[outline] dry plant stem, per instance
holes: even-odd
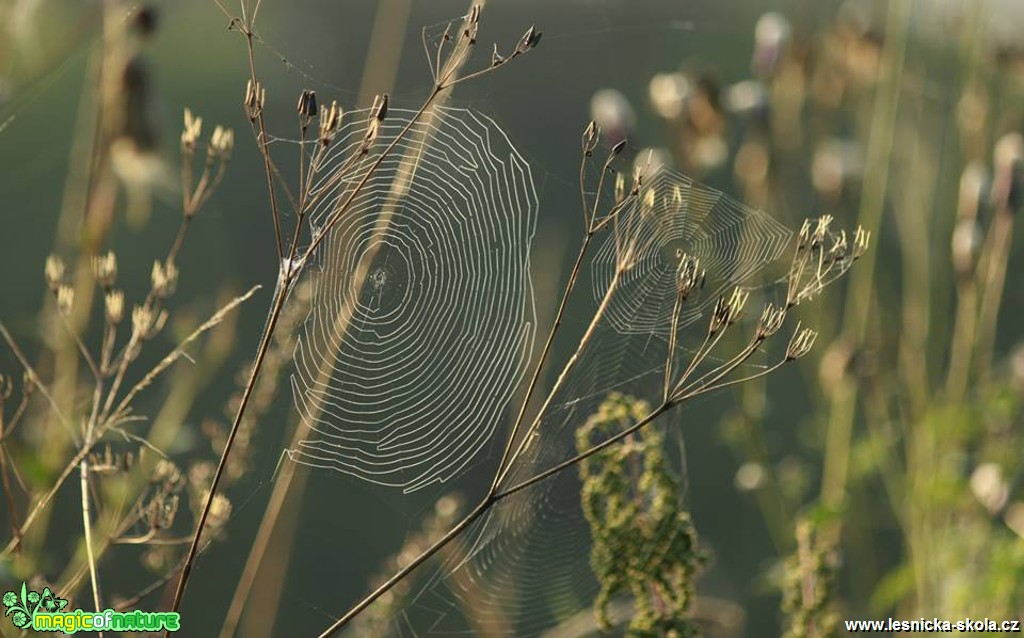
[[[689,400],[707,392],[765,376],[786,363],[786,359],[754,375],[716,385],[717,381],[731,373],[749,357],[749,352],[744,356],[736,356],[733,361],[718,368],[713,379],[692,390],[687,390],[662,403],[646,416],[621,432],[550,468],[493,495],[495,501],[502,499],[576,465],[604,449],[627,438],[656,419],[663,414],[684,401]]]
[[[974,368],[978,373],[984,375],[989,371],[994,350],[998,317],[1005,285],[1007,266],[1013,238],[1014,221],[1012,212],[1003,207],[996,214],[991,231],[992,235],[979,311],[977,339],[977,359]]]
[[[186,346],[221,321],[227,313],[252,296],[258,288],[258,285],[223,307],[208,320],[198,327],[140,381],[129,392],[112,417],[102,416],[89,420],[95,424],[90,438],[83,442],[76,453],[65,467],[51,486],[35,504],[15,535],[0,554],[0,558],[5,557],[19,545],[21,538],[62,487],[73,471],[87,460],[96,442],[108,431],[115,428],[118,423],[128,418],[127,407],[134,396],[152,382],[155,378],[183,355]],[[47,399],[54,413],[65,426],[76,444],[77,440],[75,433],[52,396],[15,343],[4,325],[0,322],[0,333],[32,381],[37,391]]]
[[[340,618],[318,636],[321,638],[327,638],[337,632],[382,595],[388,591],[405,578],[420,565],[429,559],[441,549],[458,536],[497,502],[498,497],[488,496],[464,518],[443,536],[380,586],[361,600]]]
[[[272,162],[267,144],[268,137],[262,108],[259,113],[254,124],[258,129],[257,143],[263,162],[270,204],[275,236],[275,245],[278,262],[284,257],[284,248],[281,229],[280,214],[274,182],[274,173]],[[258,10],[258,4],[252,19],[238,24],[242,26],[242,32],[246,40],[246,45],[250,75],[254,83],[257,76],[255,68],[253,40],[253,21]],[[245,13],[244,0],[240,0],[244,17]],[[186,569],[183,573],[187,573]]]
[[[84,538],[94,606],[97,612],[103,611],[102,605],[95,557],[92,546],[92,527],[90,511],[89,484],[89,468],[87,460],[83,460],[79,465],[81,492],[81,508]],[[102,636],[102,632],[98,635]]]
[[[19,519],[13,493],[13,489],[10,482],[9,470],[7,464],[8,451],[3,440],[4,436],[0,431],[0,480],[2,480],[2,486],[9,513],[12,539],[16,546],[20,546],[20,528]]]
[[[515,421],[510,433],[494,480],[490,488],[492,494],[496,491],[504,468],[517,439],[518,432],[523,422],[528,405],[539,383],[540,376],[546,363],[557,332],[561,325],[565,308],[575,284],[593,235],[589,230],[582,243],[565,288],[552,326],[549,332],[539,359],[535,367]]]
[[[328,235],[329,229],[341,216],[379,165],[393,150],[399,141],[409,134],[413,126],[434,102],[442,102],[456,82],[452,81],[468,58],[468,46],[460,39],[447,62],[443,74],[436,68],[433,75],[435,87],[419,111],[371,167],[354,189],[349,199],[339,205],[322,231],[314,237],[314,244],[307,249],[297,264],[297,269],[301,267],[317,248],[316,244]],[[287,472],[277,482],[267,511],[261,524],[221,632],[222,637],[232,635],[236,628],[267,545],[275,529],[276,521],[281,512],[286,494],[294,476],[293,472]],[[300,198],[298,227],[302,226],[303,214],[317,204],[324,192],[329,192],[334,183],[344,177],[354,165],[360,154],[353,154],[311,200],[309,199],[316,168],[325,155],[326,147],[318,146],[312,157],[309,170],[304,177],[302,169],[305,154],[300,151]],[[288,264],[295,264],[298,234],[295,235]],[[471,7],[469,15],[474,15],[475,10]],[[301,494],[303,482],[298,483]],[[483,3],[475,3],[479,8]]]
[[[756,374],[725,383],[717,383],[734,371],[755,352],[764,339],[757,335],[749,345],[731,360],[699,378],[686,388],[676,392],[672,398],[663,402],[649,414],[621,432],[554,466],[503,490],[497,491],[492,489],[472,511],[451,530],[383,584],[361,600],[318,637],[327,638],[342,628],[357,615],[423,563],[452,541],[471,524],[499,501],[576,465],[604,449],[627,438],[682,402],[723,387],[765,376],[792,359],[788,358]],[[539,421],[540,415],[525,435],[522,443],[510,460],[509,465],[495,483],[499,485],[524,449]],[[585,345],[609,298],[610,294],[604,299],[587,333],[582,337],[580,345],[563,372],[563,376]],[[609,287],[609,294],[613,291],[623,265],[627,264],[631,253],[631,246],[626,251],[616,275]],[[543,414],[554,393],[554,389],[538,414]],[[699,352],[694,358],[703,356]],[[683,385],[681,380],[676,387]]]
[[[628,428],[582,452],[554,466],[499,492],[493,497],[495,501],[505,498],[576,465],[584,460],[630,436],[652,422],[677,404],[671,401],[662,403],[646,416],[635,423]]]
[[[28,492],[18,473],[12,458],[10,469],[7,467],[9,453],[6,447],[5,442],[19,422],[27,407],[28,401],[28,395],[24,392],[22,398],[10,421],[9,425],[4,423],[4,416],[2,412],[2,404],[0,404],[0,480],[8,508],[10,520],[9,522],[13,540],[20,543],[20,524],[12,486],[10,480],[10,474],[13,473],[18,480],[23,491]]]
[[[147,387],[161,374],[184,355],[184,347],[188,345],[201,335],[222,322],[225,316],[239,305],[252,297],[262,286],[256,285],[221,308],[206,321],[195,329],[182,342],[147,373],[144,377],[129,390],[113,412],[113,416],[104,420],[104,423],[120,421],[128,417],[128,408],[136,396]]]
[[[46,508],[71,474],[88,455],[91,449],[82,446],[57,478],[54,483],[39,499],[32,508],[14,538],[8,543],[0,554],[0,558],[4,558],[19,546],[21,537],[27,532],[37,518]]]
[[[624,261],[616,270],[601,303],[576,349],[570,357],[530,426],[518,444],[514,453],[510,456],[507,464],[504,468],[500,467],[490,491],[491,496],[495,493],[498,487],[507,476],[516,462],[526,450],[544,415],[559,390],[573,368],[595,332],[612,298],[618,287],[623,269]],[[513,445],[510,438],[509,446]]]
[[[617,437],[576,457],[574,462],[557,466],[557,470],[542,473],[512,489],[499,492],[497,487],[525,449],[542,416],[567,374],[590,339],[608,303],[616,288],[622,268],[617,268],[616,273],[597,312],[575,353],[573,354],[539,412],[537,417],[523,438],[515,453],[509,457],[508,465],[504,470],[500,467],[488,493],[471,512],[443,536],[380,586],[362,599],[318,637],[325,638],[334,634],[372,603],[406,577],[417,567],[435,554],[462,533],[466,528],[487,511],[498,501],[527,486],[525,483],[531,484],[563,470],[622,438]],[[669,407],[664,405],[634,427],[638,429]]]
[[[580,165],[580,189],[586,232],[562,295],[554,321],[521,403],[520,408],[508,438],[492,484],[489,490],[491,494],[495,493],[506,469],[506,463],[511,464],[515,457],[510,458],[510,454],[516,443],[518,434],[523,422],[530,401],[538,385],[541,373],[547,362],[556,335],[560,327],[568,300],[574,288],[588,249],[595,234],[600,228],[595,228],[594,222],[596,218],[605,177],[615,155],[610,155],[603,165],[592,208],[587,202],[584,175],[589,154],[585,152]],[[601,223],[601,228],[621,209],[621,205],[615,207]]]
[[[292,465],[284,465],[275,480],[275,488],[267,505],[266,513],[261,521],[235,591],[219,634],[221,638],[229,638],[235,635],[260,571],[264,566],[263,560],[267,549],[277,533],[282,535],[283,519],[287,519],[287,514],[282,518],[282,512],[298,509],[299,502],[293,501],[293,491],[299,494],[299,501],[305,484],[305,475],[296,475]],[[296,522],[293,517],[290,524],[294,528]],[[277,485],[285,486],[278,490]]]
[[[900,98],[900,91],[910,27],[911,4],[910,0],[893,0],[889,3],[883,61],[888,67],[887,76],[877,90],[868,149],[861,208],[858,223],[876,237],[885,206],[894,133]],[[821,498],[825,505],[835,507],[840,505],[844,498],[857,392],[853,383],[842,383],[830,399],[822,479]],[[863,344],[873,298],[872,294],[877,251],[869,251],[851,280],[846,305],[843,331],[855,349]],[[837,528],[829,533],[839,533]]]
[[[978,293],[975,278],[972,276],[960,277],[957,287],[957,306],[946,385],[946,398],[951,403],[957,403],[962,399],[966,391],[970,373],[970,361],[975,341],[977,321],[977,307]]]
[[[218,485],[246,409],[289,292],[300,271],[294,260],[302,227],[297,227],[293,235],[291,253],[287,268],[282,271],[281,284],[276,290],[266,327],[260,342],[249,379],[246,385],[210,487],[210,495],[206,500],[184,563],[170,611],[178,611],[186,583],[191,571],[198,548],[201,533],[205,526]],[[348,197],[334,212],[321,231],[303,253],[301,263],[305,263],[329,234],[332,227],[338,222],[365,185],[373,173],[430,106],[437,96],[448,85],[438,85],[413,117],[374,162],[350,193]],[[251,55],[251,29],[248,41]]]
[[[184,560],[170,611],[174,612],[178,610],[199,546],[202,532],[205,527],[216,491],[224,472],[229,454],[238,432],[243,415],[254,390],[256,380],[269,347],[271,340],[293,280],[289,276],[282,279],[282,285],[276,288],[267,324],[257,350],[256,357],[226,441],[199,518],[187,553]],[[165,636],[169,636],[169,631],[165,631]]]
[[[669,399],[674,367],[674,352],[676,348],[679,325],[680,313],[683,301],[682,296],[677,294],[673,307],[670,324],[670,329],[668,346],[663,383],[663,395],[662,397],[663,403]]]

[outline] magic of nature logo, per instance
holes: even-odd
[[[137,610],[124,612],[109,609],[99,612],[84,611],[80,609],[72,611],[64,611],[68,604],[67,600],[56,596],[47,586],[41,593],[28,589],[26,584],[22,583],[20,592],[8,591],[3,594],[2,601],[5,608],[4,616],[8,617],[16,628],[37,631],[60,631],[66,634],[81,632],[110,631],[177,631],[180,627],[180,615],[176,612],[146,612]]]

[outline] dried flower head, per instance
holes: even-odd
[[[595,121],[591,120],[583,133],[582,142],[582,148],[585,156],[590,157],[600,140],[600,129]]]
[[[371,112],[373,118],[379,122],[384,120],[387,116],[389,103],[389,95],[385,93],[375,97]]]
[[[137,339],[145,340],[151,338],[160,332],[166,323],[168,316],[167,312],[163,310],[158,311],[147,304],[140,306],[134,306],[132,313],[132,320],[133,336]]]
[[[701,267],[699,258],[693,257],[686,254],[681,254],[679,260],[679,265],[677,271],[677,294],[681,304],[695,288],[703,286],[706,276],[706,270]]]
[[[380,127],[387,114],[388,106],[388,98],[387,94],[383,94],[375,96],[373,104],[370,109],[367,119],[367,127],[362,148],[364,155],[368,150],[370,145],[378,136]]]
[[[107,322],[113,325],[117,325],[122,321],[124,314],[124,293],[119,290],[112,290],[106,293],[104,300],[105,318]]]
[[[92,264],[94,275],[98,284],[104,289],[109,290],[115,282],[117,274],[117,263],[115,254],[109,250],[106,254],[93,256]]]
[[[22,376],[22,394],[27,398],[33,394],[36,388],[36,383],[32,373],[25,371]]]
[[[250,79],[247,84],[243,105],[247,116],[252,122],[258,119],[262,112],[265,102],[266,92],[264,87],[258,82],[254,82]]]
[[[182,150],[187,156],[195,151],[196,145],[201,134],[203,121],[201,117],[194,116],[189,108],[184,108],[184,124],[181,138]]]
[[[153,293],[160,299],[166,298],[173,294],[176,288],[178,276],[178,270],[173,262],[169,262],[155,261],[153,267],[151,274],[151,282]]]
[[[542,33],[536,30],[535,26],[530,26],[520,39],[516,46],[514,54],[517,55],[525,53],[536,47],[542,37]]]
[[[786,360],[790,361],[798,359],[806,355],[812,348],[817,337],[817,332],[811,329],[805,328],[801,328],[798,326],[791,339],[788,345],[786,353]]]
[[[298,100],[297,109],[300,121],[300,125],[304,131],[311,124],[318,114],[318,106],[315,92],[311,90],[303,90],[300,95]]]
[[[829,284],[845,273],[855,261],[867,251],[870,241],[870,233],[860,226],[855,232],[851,248],[845,232],[831,233],[829,229],[832,221],[832,216],[826,215],[816,220],[805,220],[798,237],[796,253],[793,260],[788,277],[787,308],[814,296]]]
[[[775,334],[781,327],[784,321],[786,314],[785,309],[778,307],[769,302],[765,307],[759,320],[756,332],[757,339],[763,340]]]
[[[146,502],[140,505],[140,518],[148,527],[150,532],[156,532],[168,529],[172,526],[179,506],[179,496],[160,489]]]
[[[462,34],[463,38],[471,45],[475,45],[479,26],[479,18],[482,9],[480,5],[473,5],[466,19],[464,28]]]
[[[69,316],[73,310],[75,293],[74,289],[67,285],[60,285],[56,292],[57,300],[57,306],[60,313],[65,316]]]
[[[868,250],[870,243],[870,231],[865,230],[865,229],[859,225],[855,232],[853,247],[851,254],[852,259],[855,260],[863,256]]]
[[[183,481],[183,477],[179,468],[171,461],[167,459],[160,459],[154,467],[150,476],[150,481],[155,484],[180,485]]]
[[[63,281],[65,270],[65,265],[62,259],[58,255],[51,254],[46,259],[44,271],[47,284],[49,288],[52,292],[56,293]]]
[[[340,128],[343,116],[343,112],[336,102],[333,100],[329,109],[321,109],[320,114],[319,137],[320,144],[325,147],[329,145],[333,140]]]
[[[230,158],[233,147],[234,139],[233,130],[217,124],[210,139],[208,147],[208,154],[212,157],[220,157],[223,162]]]

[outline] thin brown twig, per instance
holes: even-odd
[[[586,229],[584,238],[566,284],[551,328],[522,400],[518,413],[506,442],[490,492],[495,492],[502,476],[504,468],[517,439],[518,432],[522,425],[528,405],[538,385],[540,376],[547,362],[556,335],[562,323],[564,312],[576,282],[587,252],[595,233],[593,221],[595,218],[604,176],[608,169],[612,156],[604,163],[592,214],[587,212],[590,208],[587,203],[584,181],[584,172],[589,154],[585,148],[581,163],[580,174],[580,188]]]

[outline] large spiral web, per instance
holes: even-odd
[[[310,434],[288,453],[295,462],[335,470],[369,482],[411,491],[447,480],[461,471],[488,442],[523,374],[533,339],[534,315],[528,252],[534,231],[537,201],[528,166],[493,121],[463,109],[437,108],[416,118],[413,112],[391,109],[368,148],[370,121],[366,112],[350,112],[319,172],[314,194],[320,202],[310,219],[314,228],[323,228],[337,219],[308,270],[315,279],[312,307],[296,349],[292,384],[295,403]]]
[[[658,404],[667,351],[678,251],[700,258],[709,270],[703,292],[687,302],[680,319],[679,356],[686,356],[703,337],[711,304],[731,287],[740,286],[773,295],[770,267],[784,265],[792,233],[772,218],[674,172],[662,169],[644,178],[645,187],[616,228],[608,228],[586,266],[578,291],[588,304],[579,314],[589,319],[606,300],[606,308],[590,340],[541,415],[534,436],[501,486],[506,489],[576,455],[575,434],[612,390]],[[559,636],[568,622],[591,619],[590,609],[599,588],[590,568],[590,532],[580,505],[581,484],[577,468],[571,468],[501,500],[471,526],[459,541],[458,551],[446,553],[395,617],[392,632],[402,636],[478,635]],[[620,276],[619,285],[607,295],[615,270],[615,245],[628,235],[637,238],[635,264]],[[685,410],[671,413],[648,427],[665,428],[673,442],[688,419]]]

